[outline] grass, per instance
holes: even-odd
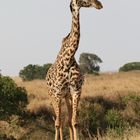
[[[85,83],[83,87],[83,96],[103,96],[109,98],[115,98],[119,95],[122,96],[126,95],[131,92],[134,92],[140,94],[140,73],[138,72],[130,72],[126,73],[109,73],[101,74],[100,76],[96,76],[88,75],[87,76],[85,80]]]
[[[100,96],[111,97],[115,97],[119,95],[126,95],[130,92],[134,92],[140,94],[140,72],[123,72],[119,73],[104,73],[99,76],[87,75],[85,77],[85,81],[83,87],[82,97],[87,96]],[[46,84],[44,80],[37,80],[26,82],[22,82],[22,80],[18,77],[14,77],[15,82],[20,86],[26,87],[27,90],[29,94],[29,96],[33,96],[39,99],[47,98],[47,90],[45,84]]]
[[[140,139],[140,72],[134,71],[136,72],[107,73],[103,73],[98,76],[88,75],[85,76],[85,80],[82,91],[82,96],[79,108],[80,135],[81,139],[90,139],[109,140],[136,140]],[[28,82],[24,82],[18,77],[12,77],[19,86],[25,87],[28,92],[28,96],[29,102],[27,107],[28,115],[26,114],[27,119],[24,124],[19,126],[19,123],[3,122],[3,125],[1,125],[0,130],[6,131],[6,134],[10,136],[11,135],[18,139],[24,140],[31,139],[48,139],[52,140],[54,133],[54,119],[50,116],[53,116],[53,112],[51,108],[50,103],[47,92],[46,84],[45,80],[36,80]],[[67,129],[65,129],[65,139],[68,139]],[[66,117],[65,105],[62,111]],[[19,131],[18,134],[15,134],[17,127]],[[4,123],[6,123],[7,129],[4,128]],[[64,123],[67,121],[64,119]]]

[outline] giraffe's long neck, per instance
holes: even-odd
[[[78,49],[79,42],[80,36],[80,21],[79,10],[75,3],[71,3],[74,5],[70,6],[73,8],[71,9],[72,15],[72,20],[71,31],[67,37],[63,39],[65,40],[62,41],[62,47],[57,58],[63,60],[68,64],[72,63],[71,62],[71,59],[73,59],[77,49]]]
[[[79,41],[80,37],[80,23],[79,8],[77,6],[72,6],[71,10],[72,14],[72,22],[70,36],[75,42],[75,40]],[[72,4],[74,5],[74,3]]]

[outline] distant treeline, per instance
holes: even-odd
[[[89,53],[82,53],[79,58],[79,66],[81,70],[81,72],[89,74],[94,74],[99,75],[100,69],[99,63],[103,63],[102,62],[101,58],[96,55],[97,54]],[[19,75],[24,81],[28,81],[36,79],[45,79],[47,73],[52,64],[50,63],[46,64],[42,65],[44,66],[30,64],[26,66],[21,70],[20,69]],[[130,62],[132,63],[128,63],[119,68],[119,72],[125,72],[133,70],[140,70],[140,62]]]
[[[130,62],[132,63],[127,63],[121,67],[120,67],[119,71],[121,72],[121,71],[125,72],[135,70],[140,70],[140,62]]]
[[[25,81],[30,81],[34,79],[45,79],[46,75],[48,70],[52,64],[50,63],[46,64],[42,65],[44,66],[36,65],[34,65],[30,64],[26,66],[21,70],[20,69],[19,76]]]
[[[47,73],[49,68],[50,68],[52,64],[50,63],[46,64],[42,65],[44,66],[30,64],[26,66],[21,70],[20,69],[19,76],[25,81],[30,81],[36,79],[45,79]],[[91,73],[98,74],[100,70],[99,62],[100,64],[102,61],[97,55],[90,53],[83,53],[80,55],[79,62],[79,66],[82,72],[84,73],[88,73],[93,74]]]

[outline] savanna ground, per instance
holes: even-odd
[[[79,106],[79,128],[80,140],[90,140],[94,139],[103,140],[140,140],[140,72],[135,71],[133,72],[111,73],[103,73],[98,76],[90,75],[85,75],[85,81],[83,87],[81,99]],[[25,87],[28,92],[28,102],[26,114],[24,119],[21,119],[17,116],[12,116],[9,122],[0,121],[0,133],[4,132],[7,135],[12,136],[17,139],[22,140],[46,140],[53,140],[54,134],[54,114],[49,101],[47,93],[46,84],[44,80],[36,80],[27,82],[23,82],[20,78],[15,77],[14,79],[18,86]],[[63,114],[62,116],[64,128],[64,135],[66,140],[69,139],[67,120],[67,113],[64,102],[63,104]]]

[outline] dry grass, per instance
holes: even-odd
[[[103,73],[98,76],[88,75],[85,76],[85,81],[83,87],[82,94],[82,98],[86,96],[96,97],[98,96],[102,96],[110,100],[117,100],[117,98],[121,96],[125,96],[131,93],[134,94],[140,95],[140,72],[134,71],[136,72],[116,73]],[[50,107],[50,103],[48,97],[47,91],[46,84],[45,80],[36,80],[27,82],[23,82],[19,77],[15,77],[12,79],[14,79],[18,86],[20,86],[25,87],[28,92],[28,96],[29,100],[28,109],[31,111],[29,112],[37,113],[37,112],[46,108],[48,108],[49,105]],[[132,130],[131,133],[127,131],[123,138],[115,138],[115,140],[136,140],[140,139],[140,135],[139,130]],[[98,139],[101,140],[113,140],[112,135],[106,134],[106,136],[102,137],[99,136]],[[129,113],[131,113],[130,110]]]
[[[118,95],[123,96],[128,94],[129,93],[134,92],[140,94],[140,72],[130,72],[126,73],[111,73],[101,74],[100,76],[96,76],[88,75],[87,76],[85,79],[85,83],[83,87],[83,96],[102,96],[110,98],[114,98],[118,96]]]
[[[23,82],[19,77],[15,77],[12,79],[14,79],[18,86],[25,87],[28,93],[29,104],[28,104],[27,108],[30,112],[34,113],[38,113],[36,112],[40,111],[40,109],[44,108],[44,109],[48,107],[49,105],[50,107],[50,104],[47,93],[47,89],[45,85],[46,84],[45,80],[38,80]]]
[[[103,96],[111,98],[113,98],[119,95],[124,96],[122,95],[126,95],[129,93],[133,92],[139,94],[140,94],[140,72],[124,72],[120,73],[104,73],[98,76],[88,75],[85,76],[85,81],[83,87],[82,93],[82,97],[87,96]],[[47,93],[47,89],[45,85],[46,84],[45,80],[36,80],[28,82],[22,82],[22,80],[18,77],[14,77],[15,82],[20,86],[22,86],[26,88],[28,92],[29,96],[35,98],[39,100],[43,100],[47,98],[48,98]]]
[[[0,120],[0,134],[4,132],[7,136],[14,136],[14,138],[18,139],[24,135],[25,135],[27,130],[25,128],[21,127],[18,125],[17,124],[16,120],[17,121],[18,120],[17,116],[14,116],[14,120],[13,118],[12,122],[9,122]],[[1,137],[0,139],[1,140]]]
[[[95,97],[98,96],[103,96],[104,98],[115,99],[119,96],[124,96],[130,93],[135,93],[140,95],[140,72],[138,72],[134,71],[136,72],[132,72],[112,73],[104,73],[98,76],[91,75],[87,75],[85,76],[85,80],[82,91],[82,97],[89,96]],[[47,92],[46,84],[45,80],[36,80],[32,81],[24,82],[18,77],[14,77],[13,79],[14,79],[18,86],[20,86],[25,87],[28,92],[29,103],[28,108],[32,112],[37,112],[34,110],[37,110],[43,106],[46,107],[46,103],[48,105],[50,105]]]
[[[99,135],[98,138],[98,140],[140,140],[140,130],[133,128],[133,130],[129,130],[128,132],[128,130],[125,132],[124,133],[122,136],[115,136],[115,133],[114,135],[111,133],[112,134],[108,133],[103,137]]]

